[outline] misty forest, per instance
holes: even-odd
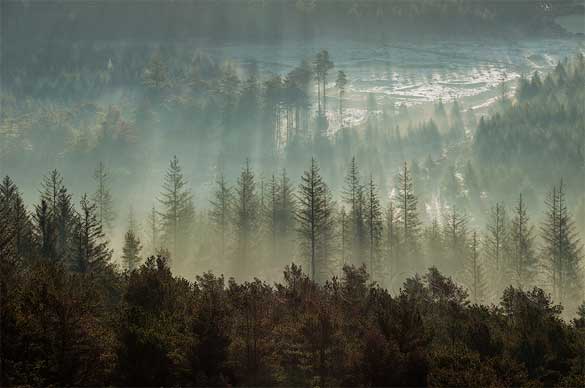
[[[584,387],[585,381],[585,3],[581,0],[337,0],[47,1],[9,0],[0,2],[0,386],[291,386]]]

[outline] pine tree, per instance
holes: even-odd
[[[108,247],[108,243],[102,230],[102,226],[98,219],[97,212],[97,206],[89,200],[85,193],[81,199],[80,203],[79,222],[76,226],[75,236],[76,248],[73,265],[74,270],[81,273],[86,273],[103,270],[110,262],[112,252]]]
[[[510,239],[511,258],[510,263],[510,269],[512,277],[519,288],[527,287],[533,284],[536,273],[537,259],[534,251],[533,228],[529,223],[526,206],[523,200],[522,194],[520,194],[519,201],[515,209],[514,216],[511,222]]]
[[[210,220],[215,230],[219,235],[220,251],[220,259],[225,261],[228,240],[229,226],[230,220],[232,216],[233,196],[231,188],[227,184],[222,173],[216,182],[217,187],[214,193],[214,198],[211,202]]]
[[[93,197],[93,200],[97,207],[98,220],[101,224],[104,231],[110,233],[112,230],[115,214],[113,207],[113,202],[110,189],[110,179],[109,172],[103,163],[100,161],[94,172],[93,176],[96,183],[96,190]]]
[[[508,280],[506,272],[507,265],[506,261],[509,253],[509,229],[507,216],[505,208],[502,203],[496,203],[490,212],[484,243],[486,261],[490,267],[492,276],[492,284],[499,290],[505,287]]]
[[[163,210],[160,214],[162,223],[163,240],[170,253],[173,258],[178,258],[182,252],[179,248],[186,248],[186,234],[190,231],[193,218],[192,195],[183,176],[181,167],[176,156],[170,161],[170,166],[165,176],[163,187],[163,191],[159,200]]]
[[[417,264],[413,262],[418,259],[420,251],[420,244],[419,240],[421,223],[419,219],[418,210],[418,200],[414,193],[412,178],[406,162],[405,161],[402,171],[398,176],[398,187],[396,201],[396,208],[398,213],[401,237],[400,248],[400,255],[402,259],[407,261],[407,265],[412,269],[417,269]]]
[[[353,157],[350,166],[349,170],[345,178],[345,186],[342,195],[342,199],[349,209],[350,231],[351,238],[350,243],[347,249],[349,253],[349,262],[356,264],[362,264],[364,261],[364,256],[367,238],[366,233],[366,227],[364,221],[364,212],[365,202],[364,188],[360,181],[360,175],[358,165],[355,157]]]
[[[575,224],[567,208],[563,181],[561,180],[558,187],[553,187],[545,203],[547,208],[546,217],[541,229],[544,243],[542,254],[551,280],[553,297],[562,304],[574,299],[579,296],[582,286],[579,276],[579,267],[582,256],[582,247],[575,228]]]
[[[381,205],[380,204],[377,193],[377,189],[374,183],[372,175],[370,177],[367,193],[365,221],[367,230],[368,240],[368,250],[369,262],[368,267],[372,279],[375,279],[379,264],[379,258],[382,239],[383,226]]]
[[[253,244],[258,232],[260,218],[260,201],[256,192],[256,184],[254,175],[250,167],[249,160],[246,160],[246,164],[238,178],[236,190],[236,199],[234,207],[236,242],[236,251],[237,259],[236,268],[240,270],[239,273],[244,273],[244,271],[250,271]]]
[[[12,242],[13,244],[12,249],[17,259],[29,258],[32,254],[32,223],[28,212],[25,206],[20,193],[17,187],[10,177],[6,176],[0,184],[0,215],[1,223],[5,225],[6,229],[10,228],[13,235]]]
[[[54,261],[58,260],[66,263],[71,261],[74,249],[73,237],[77,222],[77,217],[75,213],[71,197],[63,183],[63,178],[57,170],[53,170],[49,175],[45,176],[42,184],[41,197],[41,204],[44,200],[46,208],[43,208],[42,203],[37,213],[42,219],[44,231],[50,234],[45,234],[43,238],[46,238],[44,248],[49,250],[43,250],[46,258]]]
[[[330,252],[330,246],[332,242],[332,237],[331,233],[333,220],[332,215],[332,205],[331,193],[321,177],[316,160],[313,157],[310,169],[303,174],[297,196],[298,206],[296,214],[298,225],[298,232],[302,255],[307,259],[310,268],[311,278],[314,282],[320,279],[322,273],[327,270],[328,258],[325,253]]]

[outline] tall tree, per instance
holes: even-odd
[[[407,265],[412,269],[417,268],[417,263],[413,262],[419,258],[420,248],[420,230],[421,224],[418,212],[418,200],[415,194],[411,175],[406,162],[404,162],[404,166],[397,179],[398,187],[396,199],[396,208],[398,212],[401,238],[401,244],[400,255],[407,261]]]
[[[231,189],[226,182],[223,174],[221,174],[216,182],[216,188],[213,199],[211,201],[210,220],[219,238],[219,243],[220,259],[225,261],[229,229],[230,220],[232,216],[233,194]]]
[[[97,206],[89,200],[85,193],[81,199],[80,203],[79,220],[75,231],[76,249],[73,265],[73,269],[78,272],[83,273],[98,271],[102,270],[108,265],[112,255],[112,251],[108,248],[108,243],[102,230],[102,226],[97,217]]]
[[[518,203],[515,209],[514,216],[511,222],[510,239],[511,257],[510,268],[512,276],[518,287],[523,288],[533,284],[536,273],[537,259],[534,250],[533,226],[530,225],[525,203],[521,194],[520,194]]]
[[[487,262],[491,269],[492,278],[491,283],[499,290],[503,288],[508,280],[506,272],[507,264],[505,261],[510,253],[509,246],[509,228],[507,216],[505,208],[502,203],[497,202],[491,209],[488,221],[487,229],[484,241],[485,255]]]
[[[383,228],[382,213],[380,202],[378,198],[377,189],[372,176],[370,176],[367,192],[365,218],[368,240],[368,251],[369,261],[368,268],[372,279],[376,279],[376,272],[378,271]]]
[[[314,61],[314,72],[316,77],[318,89],[318,111],[320,117],[326,114],[326,92],[327,74],[334,66],[333,62],[330,59],[328,51],[323,49],[317,55]]]
[[[181,250],[186,248],[186,235],[190,230],[193,216],[192,195],[184,178],[178,159],[174,156],[167,171],[163,184],[163,191],[159,200],[163,211],[159,213],[161,217],[162,225],[163,239],[173,258],[177,258],[181,252]]]
[[[236,198],[234,208],[236,243],[236,268],[241,271],[250,271],[252,252],[252,247],[258,231],[260,212],[260,201],[256,192],[256,184],[254,174],[250,167],[249,160],[246,160],[245,166],[242,170],[237,182],[236,191]]]
[[[575,224],[566,204],[564,184],[562,178],[558,187],[554,186],[548,195],[545,203],[547,208],[544,222],[541,228],[542,236],[544,242],[542,254],[546,261],[545,265],[549,274],[552,286],[552,295],[559,303],[564,304],[578,297],[583,286],[579,275],[579,267],[582,256],[582,246],[575,229]]]
[[[360,183],[360,177],[359,168],[355,157],[353,157],[347,174],[345,178],[345,185],[342,194],[342,198],[349,210],[350,228],[350,232],[351,237],[348,249],[350,261],[355,264],[362,264],[363,262],[367,238],[366,233],[366,227],[364,222],[365,200],[364,186]]]
[[[65,262],[70,261],[73,250],[73,235],[77,221],[71,197],[64,185],[62,175],[56,170],[52,170],[43,180],[41,194],[41,203],[45,201],[46,207],[44,210],[42,203],[39,210],[45,224],[45,231],[50,232],[53,237],[45,236],[53,241],[52,242],[46,241],[47,247],[52,246],[52,252],[46,251],[49,259]]]
[[[331,233],[333,220],[332,215],[332,204],[331,193],[322,178],[316,160],[312,157],[310,169],[302,175],[297,196],[298,207],[296,213],[298,224],[298,232],[300,245],[303,256],[307,259],[310,269],[311,279],[316,282],[327,269],[328,261],[327,252],[330,252],[330,246],[332,241],[332,237]]]
[[[25,206],[20,193],[16,185],[10,177],[6,176],[0,183],[0,215],[1,223],[5,225],[6,229],[10,228],[12,232],[13,236],[12,240],[13,244],[12,248],[15,255],[19,260],[30,257],[32,253],[32,223],[28,212]]]
[[[96,184],[96,190],[93,197],[93,200],[97,207],[98,220],[101,224],[105,232],[110,233],[112,230],[115,213],[113,207],[113,201],[110,189],[110,179],[109,172],[105,165],[100,161],[94,172],[93,176]]]

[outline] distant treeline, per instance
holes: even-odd
[[[3,46],[4,53],[9,53],[21,45],[50,44],[57,41],[111,40],[164,41],[199,38],[221,41],[266,41],[276,42],[289,39],[311,39],[321,37],[351,37],[355,39],[387,39],[395,36],[421,38],[436,35],[456,37],[483,36],[486,32],[495,37],[509,38],[559,35],[561,30],[554,23],[554,17],[568,12],[583,11],[581,4],[573,0],[529,0],[515,1],[481,0],[269,0],[231,1],[227,0],[161,1],[149,0],[136,2],[103,0],[86,2],[70,1],[17,1],[2,2],[3,35],[9,37]]]

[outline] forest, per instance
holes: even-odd
[[[142,1],[140,5],[108,0],[90,1],[1,1],[0,90],[0,386],[430,386],[453,387],[518,386],[585,387],[585,40],[558,25],[556,17],[585,12],[582,0],[519,1],[455,0]]]

